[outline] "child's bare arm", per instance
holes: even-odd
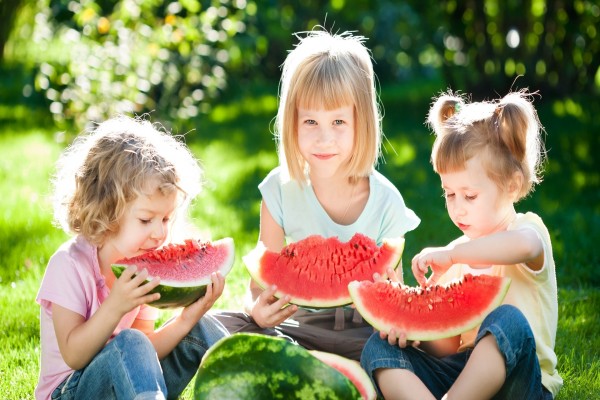
[[[159,294],[146,294],[160,283],[157,279],[140,286],[148,276],[145,270],[135,275],[136,267],[130,267],[123,272],[119,279],[114,282],[110,295],[94,314],[86,321],[82,315],[54,303],[52,305],[52,318],[61,355],[69,367],[76,370],[85,367],[99,351],[103,348],[121,319],[124,315],[136,306],[158,299]]]
[[[245,307],[247,312],[251,315],[257,325],[264,328],[275,326],[284,321],[297,311],[297,306],[284,307],[290,301],[288,296],[278,299],[273,296],[276,289],[273,287],[264,290],[251,278],[248,290],[248,294]],[[263,243],[265,247],[272,251],[280,251],[285,245],[285,235],[283,229],[274,219],[263,200],[261,207],[259,240]]]
[[[425,249],[412,259],[412,265],[413,273],[420,284],[425,284],[425,274],[430,266],[432,274],[426,283],[430,285],[436,283],[440,277],[454,264],[467,264],[474,268],[483,268],[493,265],[510,265],[520,263],[524,263],[534,270],[539,270],[543,265],[544,260],[542,243],[534,230],[528,228],[499,232],[494,234],[462,243],[452,244],[442,248],[431,248]]]

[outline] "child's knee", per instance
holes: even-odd
[[[134,349],[139,349],[142,351],[154,351],[154,348],[151,342],[146,335],[142,332],[136,329],[125,329],[119,333],[113,340],[116,346],[124,351],[130,351]]]
[[[524,340],[533,339],[533,334],[528,321],[521,311],[514,306],[506,304],[500,306],[491,312],[484,320],[481,325],[480,331],[490,331],[490,333],[495,334],[495,330],[501,330],[505,336],[517,338],[521,338]]]

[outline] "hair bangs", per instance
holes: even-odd
[[[432,153],[432,161],[434,168],[437,173],[443,173],[459,171],[465,168],[466,163],[471,157],[468,144],[469,143],[464,134],[457,133],[445,135],[445,136],[435,143]]]
[[[303,69],[306,73],[299,77],[296,85],[298,89],[296,100],[296,106],[311,109],[322,109],[329,110],[355,104],[353,89],[345,74],[340,73],[338,62],[330,56],[324,56],[323,55],[308,62],[305,69]]]

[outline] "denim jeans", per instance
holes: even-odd
[[[123,330],[101,350],[85,368],[75,371],[52,392],[52,399],[68,400],[73,399],[133,399],[137,400],[177,398],[189,383],[195,374],[202,358],[208,348],[221,338],[228,334],[225,328],[212,316],[205,315],[171,352],[163,359],[159,361],[154,348],[149,339],[142,332],[132,329]]]
[[[552,394],[541,385],[541,372],[536,352],[535,341],[529,324],[524,316],[516,307],[509,305],[502,305],[490,313],[481,324],[476,340],[476,344],[487,334],[493,335],[505,360],[506,380],[499,392],[495,395],[494,399],[552,399]],[[363,350],[361,357],[361,364],[375,384],[380,395],[373,373],[376,369],[385,368],[407,369],[416,374],[437,399],[441,398],[451,387],[469,359],[472,349],[441,358],[434,357],[414,347],[401,348],[390,344],[379,337],[379,332],[370,337]]]

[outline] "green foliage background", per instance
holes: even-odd
[[[440,77],[451,87],[473,93],[476,99],[506,92],[515,86],[536,88],[546,95],[570,95],[576,92],[599,93],[600,71],[598,67],[600,6],[592,0],[559,1],[549,0],[498,1],[455,0],[391,2],[387,0],[332,0],[328,1],[184,0],[177,1],[145,0],[98,1],[94,0],[37,0],[29,2],[5,0],[3,10],[23,9],[6,54],[27,63],[36,75],[32,87],[43,94],[56,123],[80,127],[118,112],[144,112],[153,110],[170,120],[187,121],[210,111],[214,99],[226,89],[260,81],[271,82],[279,78],[279,65],[294,42],[293,33],[312,29],[319,24],[332,31],[352,30],[369,38],[368,45],[372,50],[377,74],[382,84]]]

